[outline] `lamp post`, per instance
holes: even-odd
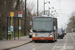
[[[55,13],[56,13],[56,10],[53,11],[51,11],[51,16],[53,16],[54,19],[54,15],[56,15]],[[54,12],[54,13],[53,12]],[[52,13],[53,13],[53,14]]]
[[[45,0],[44,1],[44,16],[45,14]]]
[[[25,1],[25,15],[24,26],[25,24],[24,29],[24,34],[26,37],[26,0]]]
[[[52,16],[53,11],[52,9],[54,9],[54,7],[53,7],[49,8],[51,9],[51,13],[50,14],[52,17],[53,15]]]
[[[48,2],[45,2],[45,0],[44,1],[44,16],[45,14],[45,4]],[[49,1],[48,3],[50,3]]]
[[[49,8],[49,16],[50,14],[50,9],[52,8]]]
[[[58,18],[58,13],[56,13],[56,14]]]
[[[55,12],[56,14],[56,10],[54,10],[54,15],[56,15]]]
[[[38,0],[37,1],[37,17],[38,15]]]

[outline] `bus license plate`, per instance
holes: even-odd
[[[40,38],[43,39],[45,38]]]

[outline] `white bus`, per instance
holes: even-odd
[[[38,17],[34,17],[33,19],[32,32],[33,30],[32,34],[33,32],[32,37],[32,39],[34,42],[39,41],[47,41],[45,40],[50,41],[56,41],[58,37],[57,30],[57,18],[53,18],[48,16],[44,17],[45,16],[42,16]]]

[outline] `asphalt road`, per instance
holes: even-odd
[[[11,49],[12,50],[75,50],[75,33],[67,33],[67,35],[64,35],[66,36],[62,39],[59,39],[55,42],[39,42],[35,43],[33,42],[19,47]]]

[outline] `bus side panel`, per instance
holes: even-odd
[[[56,30],[54,32],[54,37],[55,35],[54,39],[57,40],[58,36],[57,31],[57,18],[53,18],[53,26],[56,26]]]

